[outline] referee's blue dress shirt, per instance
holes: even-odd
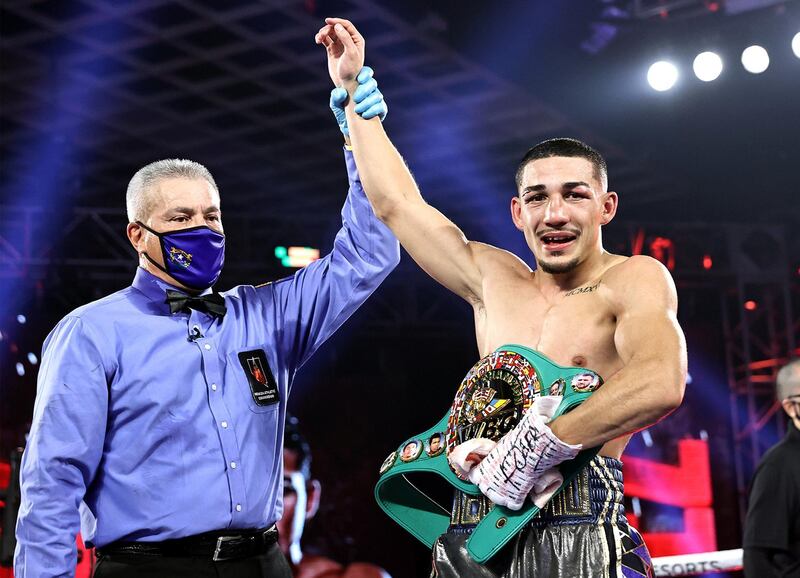
[[[114,541],[160,541],[214,530],[265,527],[275,522],[282,514],[282,446],[287,397],[295,371],[355,311],[399,262],[399,245],[389,230],[374,216],[359,181],[352,154],[345,151],[350,187],[342,213],[343,224],[330,254],[285,279],[258,287],[240,286],[223,293],[228,312],[221,320],[196,311],[171,314],[165,300],[166,283],[139,268],[132,286],[73,311],[58,324],[44,343],[32,428],[21,466],[22,502],[17,526],[16,577],[21,578],[72,576],[76,562],[75,537],[80,525],[85,539],[100,547]],[[259,405],[249,383],[244,359],[258,357],[261,351],[277,386],[278,402]]]

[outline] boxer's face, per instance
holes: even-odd
[[[545,272],[554,274],[570,272],[593,253],[602,250],[600,227],[610,221],[616,212],[617,196],[615,192],[605,192],[604,185],[591,162],[581,157],[551,157],[533,161],[527,164],[523,172],[519,195],[512,200],[512,216],[518,229],[524,232],[528,244],[536,258],[538,266]]]

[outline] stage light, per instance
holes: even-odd
[[[29,352],[27,356],[28,361],[31,365],[35,365],[38,363],[38,359],[36,355],[32,352]]]
[[[1,330],[0,333],[0,340],[1,342],[4,338],[4,336]]]
[[[793,37],[792,44],[792,49],[795,55],[799,58],[800,58],[800,32],[799,32]]]
[[[27,320],[25,315],[21,314],[18,314],[16,318],[19,324],[25,324]]]
[[[22,363],[17,361],[16,366],[16,370],[17,374],[21,377],[25,375],[25,369]]]
[[[745,49],[742,54],[741,59],[743,65],[746,70],[754,74],[758,74],[763,72],[769,67],[769,56],[766,50],[762,46],[754,45]]]
[[[708,51],[699,54],[694,60],[693,65],[694,72],[698,79],[705,82],[712,81],[719,77],[723,68],[723,64],[720,56],[713,52]]]
[[[678,80],[679,73],[677,68],[672,63],[665,61],[659,61],[650,66],[647,75],[648,82],[653,89],[660,92],[666,91],[672,88]]]
[[[744,304],[744,308],[749,311],[753,311],[757,309],[758,305],[756,301],[752,300],[746,300]]]
[[[711,269],[713,266],[713,261],[710,255],[704,255],[703,257],[702,264],[703,268],[707,270]]]

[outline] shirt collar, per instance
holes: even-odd
[[[166,290],[174,290],[186,293],[183,289],[172,285],[157,277],[148,271],[138,266],[132,285],[136,289],[142,293],[149,299],[156,304],[158,313],[171,315],[169,306],[166,302]],[[208,288],[199,295],[205,295],[212,292],[211,288]]]

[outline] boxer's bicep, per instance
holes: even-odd
[[[386,217],[385,221],[395,234],[403,247],[420,267],[438,282],[471,303],[482,300],[482,274],[479,265],[479,259],[482,245],[469,241],[461,230],[443,214],[420,197],[397,204]]]
[[[600,291],[616,321],[613,342],[623,366],[612,375],[606,377],[606,382],[581,406],[551,422],[551,429],[559,439],[567,443],[593,447],[651,425],[666,416],[681,403],[685,383],[686,359],[684,338],[676,319],[677,302],[675,289],[668,272],[656,261],[648,257],[637,256],[629,259],[602,279]]]
[[[686,370],[686,348],[684,336],[677,320],[677,299],[675,287],[669,274],[663,266],[654,260],[645,258],[632,262],[627,275],[620,281],[614,305],[617,322],[614,337],[615,346],[628,374],[635,373],[642,382],[650,384],[652,395],[662,398],[666,402],[682,399]]]

